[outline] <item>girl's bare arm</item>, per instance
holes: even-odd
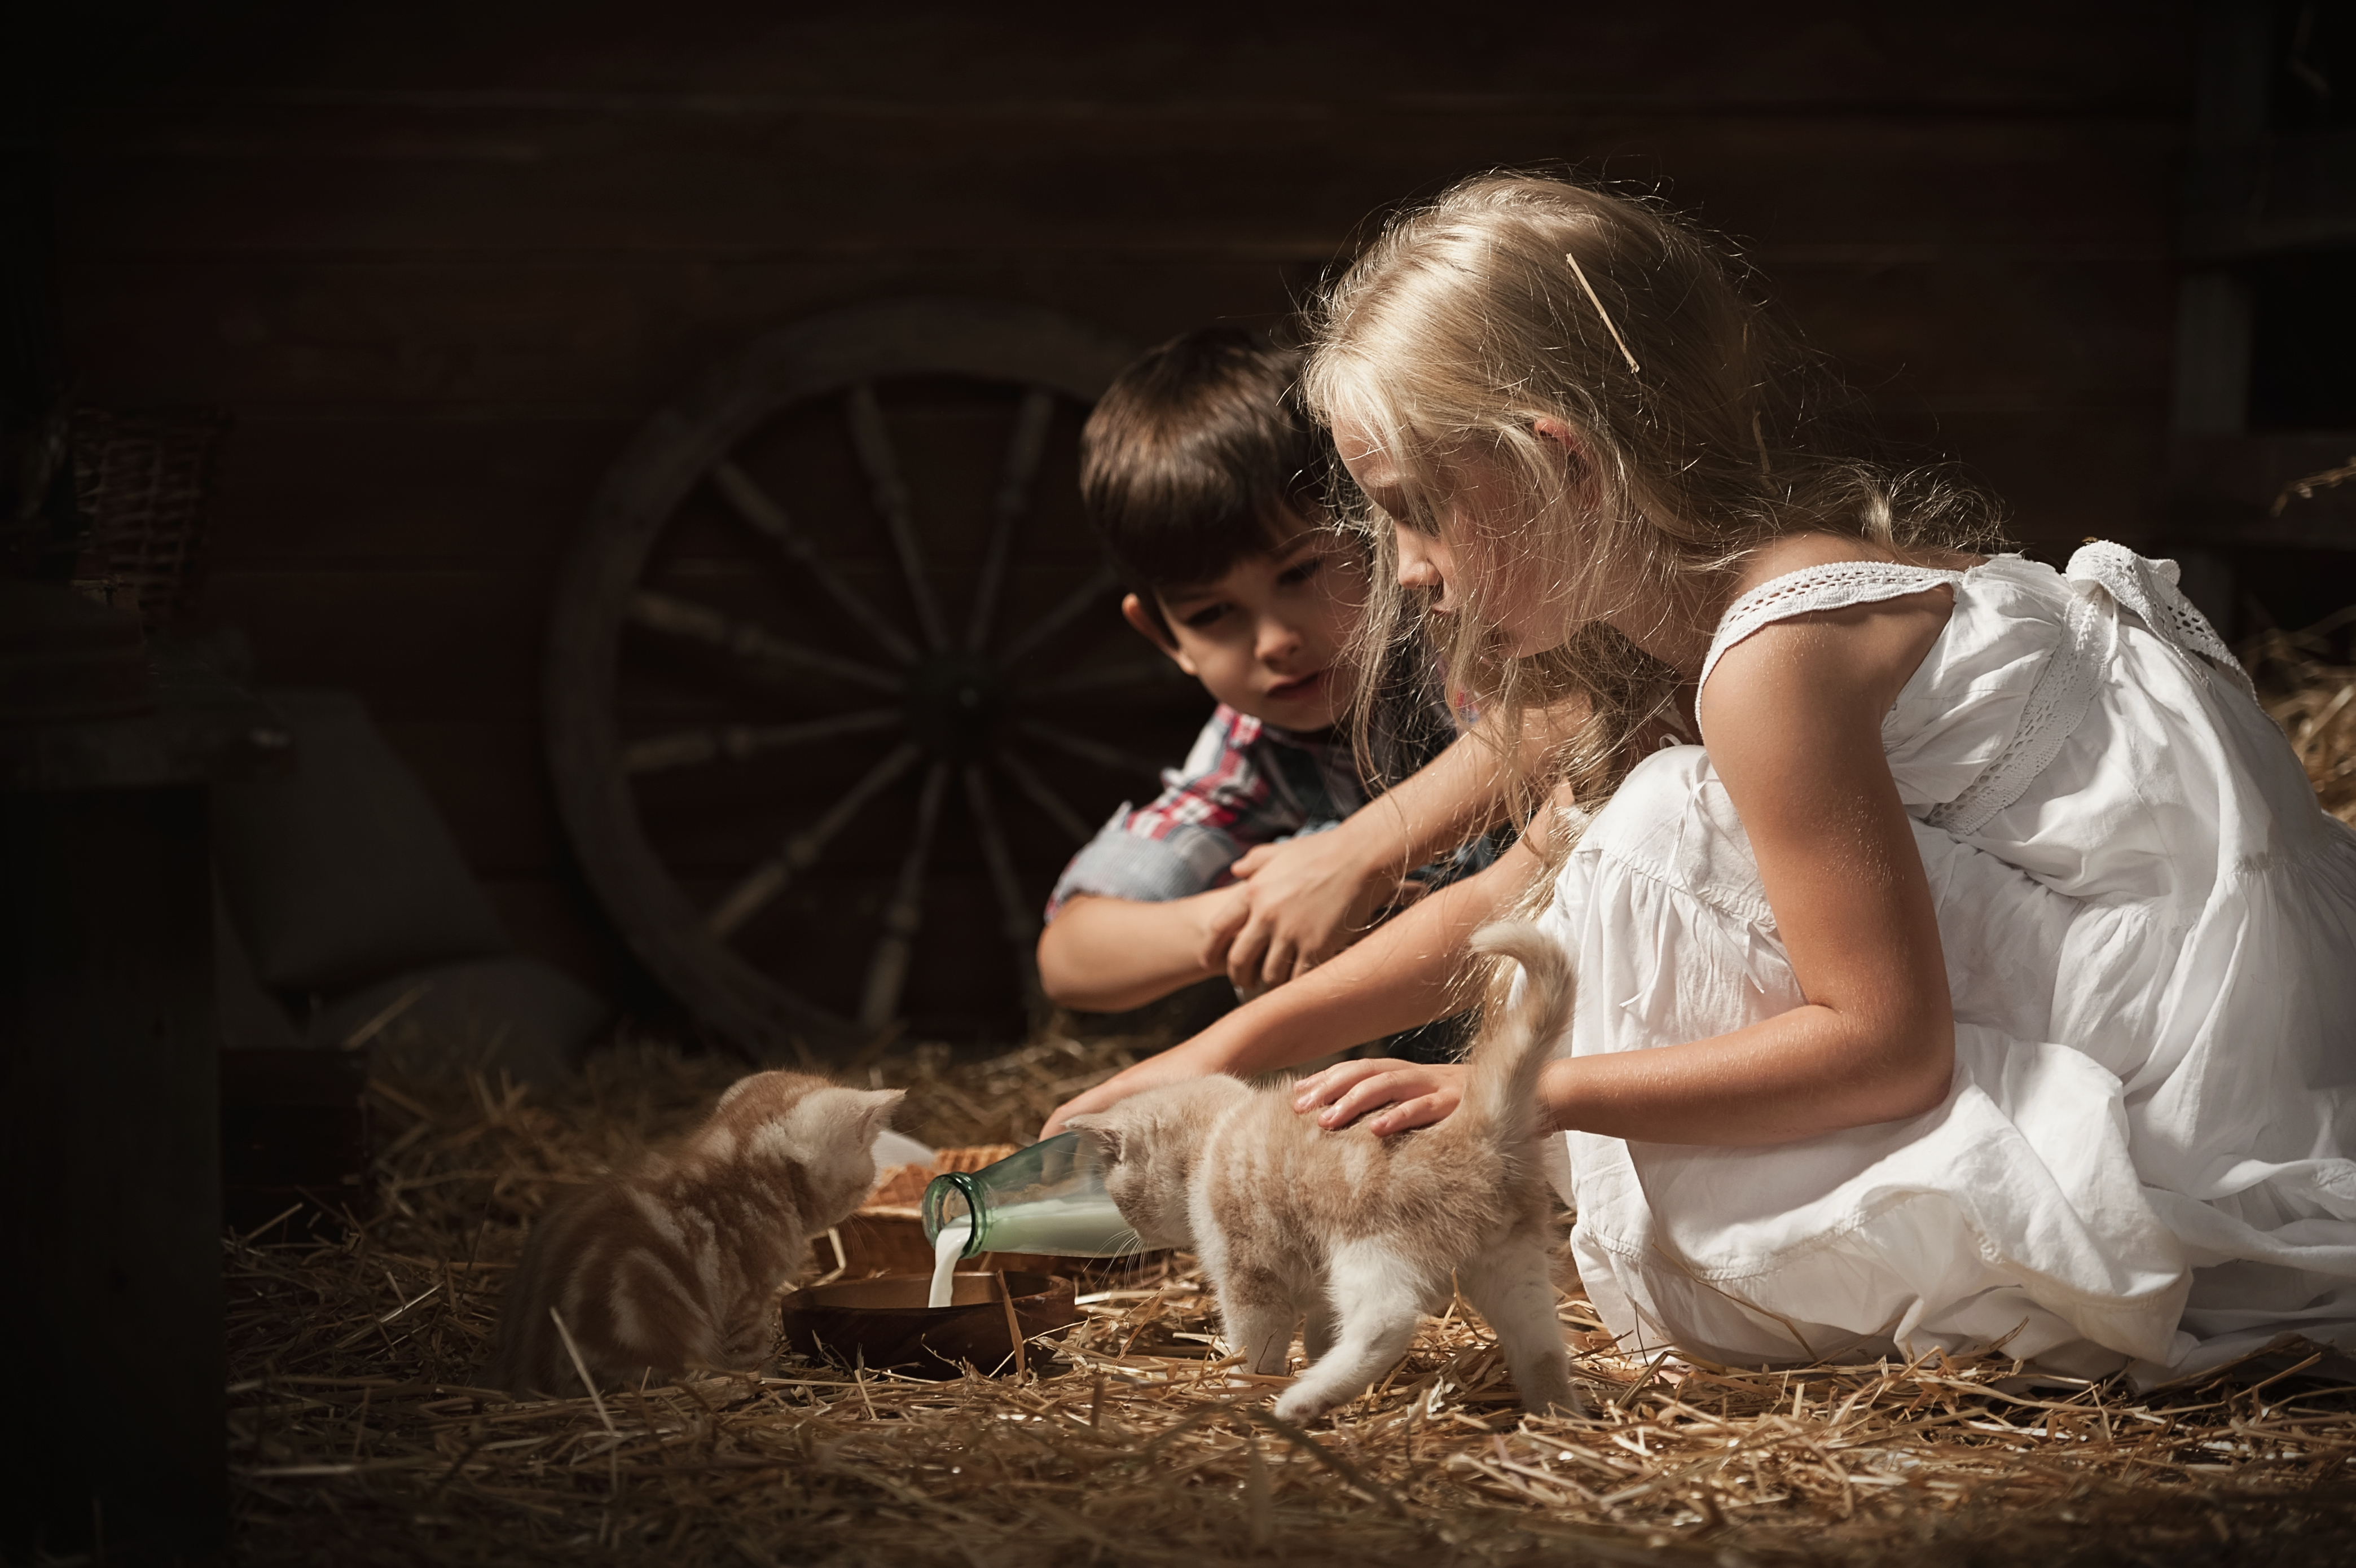
[[[1286,1067],[1448,1015],[1463,1004],[1458,981],[1472,932],[1512,906],[1541,869],[1539,858],[1531,849],[1519,843],[1485,871],[1432,894],[1327,963],[1230,1013],[1194,1037],[1137,1064],[1056,1109],[1041,1135],[1057,1133],[1068,1117],[1104,1108],[1142,1089],[1218,1072],[1248,1076]]]
[[[1728,1144],[1766,1144],[1921,1113],[1940,1104],[1952,1081],[1954,1027],[1943,950],[1923,864],[1882,748],[1880,721],[1947,621],[1953,597],[1944,589],[1772,625],[1724,653],[1701,703],[1700,718],[1714,765],[1747,831],[1804,1005],[1733,1034],[1662,1049],[1571,1058],[1550,1068],[1545,1088],[1558,1124],[1639,1140]]]
[[[1918,1114],[1941,1103],[1952,1079],[1954,1029],[1940,938],[1922,863],[1880,746],[1879,721],[1944,624],[1952,603],[1944,589],[1774,625],[1729,650],[1713,674],[1699,715],[1714,764],[1744,822],[1805,1004],[1740,1031],[1682,1045],[1557,1060],[1547,1069],[1540,1089],[1556,1125],[1641,1141],[1730,1145],[1766,1144]],[[1384,1133],[1440,1120],[1456,1104],[1455,1069],[1345,1063],[1303,1087],[1302,1107],[1331,1127],[1371,1114],[1370,1127]]]

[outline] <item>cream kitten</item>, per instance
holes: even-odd
[[[1358,1126],[1329,1133],[1292,1110],[1290,1086],[1257,1090],[1220,1076],[1141,1091],[1105,1112],[1070,1119],[1103,1164],[1111,1197],[1147,1245],[1194,1249],[1217,1293],[1226,1338],[1256,1374],[1282,1373],[1295,1327],[1306,1316],[1305,1348],[1312,1365],[1276,1404],[1280,1418],[1307,1422],[1360,1394],[1408,1350],[1420,1311],[1438,1311],[1451,1296],[1451,1278],[1496,1334],[1526,1407],[1578,1409],[1549,1273],[1551,1193],[1541,1172],[1537,1079],[1568,1022],[1573,985],[1566,956],[1529,924],[1495,924],[1481,931],[1473,947],[1521,963],[1524,996],[1483,1032],[1470,1058],[1460,1108],[1437,1125],[1378,1138]]]
[[[697,1369],[750,1369],[765,1359],[773,1340],[775,1299],[806,1259],[809,1238],[853,1213],[875,1182],[872,1144],[903,1091],[860,1091],[796,1072],[771,1071],[743,1078],[723,1096],[711,1117],[674,1152],[658,1155],[552,1208],[534,1228],[503,1300],[489,1377],[491,1387],[558,1395],[578,1394],[579,1378],[550,1309],[560,1312],[591,1376],[602,1385]]]

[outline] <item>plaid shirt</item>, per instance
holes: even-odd
[[[1194,895],[1230,882],[1233,865],[1253,847],[1332,828],[1367,802],[1346,736],[1296,735],[1221,704],[1207,722],[1182,768],[1163,771],[1163,792],[1142,809],[1124,801],[1093,840],[1071,860],[1054,888],[1045,916],[1051,922],[1072,896],[1095,895],[1137,901],[1163,901]],[[1449,882],[1479,869],[1494,857],[1485,840],[1480,840],[1416,874],[1419,879]]]

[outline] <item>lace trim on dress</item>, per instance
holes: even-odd
[[[2072,591],[2064,610],[2064,636],[2050,654],[2030,690],[2012,737],[1975,779],[1953,799],[1925,811],[1923,822],[1960,838],[1974,834],[1996,814],[2018,800],[2052,761],[2085,716],[2103,671],[2105,652],[2104,618],[2098,605],[2083,591]]]
[[[1956,798],[1929,809],[1922,820],[1959,837],[1975,832],[1997,812],[2019,800],[2083,721],[2097,685],[2104,660],[2103,618],[2095,602],[2083,592],[2074,593],[2065,613],[2064,635],[2030,688],[2020,720],[2004,748]],[[1722,651],[1764,626],[1792,616],[1903,596],[1941,584],[1962,584],[1967,574],[1883,563],[1852,562],[1809,568],[1772,580],[1736,601],[1723,618],[1704,667],[1704,681]]]
[[[1961,793],[1924,812],[1925,823],[1965,838],[2018,800],[2051,762],[2085,716],[2107,660],[2106,618],[2094,588],[2135,615],[2188,663],[2197,654],[2254,697],[2251,680],[2206,619],[2179,591],[2176,563],[2149,560],[2117,543],[2101,542],[2077,550],[2063,575],[2072,590],[2064,612],[2064,634],[2030,689],[2020,720],[2006,746]],[[1869,561],[1811,567],[1772,580],[1735,601],[1721,621],[1702,670],[1704,682],[1722,652],[1768,624],[1797,615],[1895,597],[1944,583],[1962,583],[1966,574]]]
[[[1809,567],[1772,579],[1738,598],[1722,617],[1703,666],[1697,686],[1705,685],[1718,660],[1726,650],[1770,624],[1803,614],[1837,609],[1901,596],[1942,585],[1961,584],[1964,573],[1878,562],[1856,561]]]
[[[2254,701],[2254,682],[2203,615],[2179,590],[2179,566],[2172,560],[2149,560],[2117,543],[2104,542],[2086,545],[2074,553],[2063,575],[2072,582],[2100,586],[2120,606],[2135,613],[2148,628],[2184,656],[2197,655],[2206,660]]]

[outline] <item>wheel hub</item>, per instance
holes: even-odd
[[[987,660],[967,653],[939,653],[925,658],[907,671],[905,709],[908,734],[932,758],[959,764],[988,755],[1004,710],[1003,684]]]

